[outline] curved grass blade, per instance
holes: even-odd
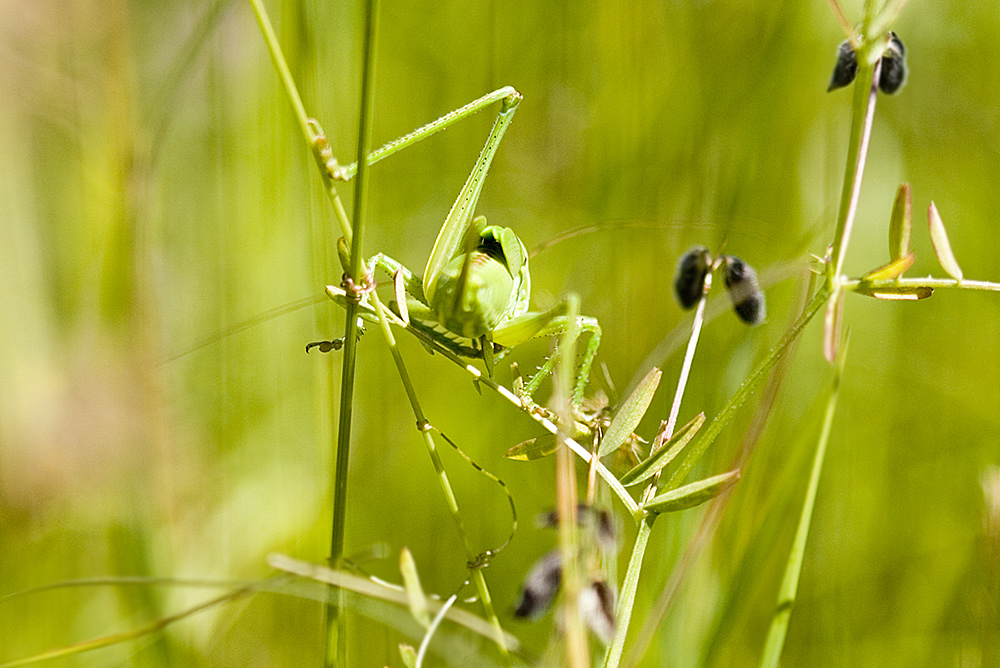
[[[684,510],[694,507],[712,499],[736,483],[741,475],[738,469],[680,487],[655,497],[643,507],[648,512],[658,514]]]
[[[963,277],[963,273],[954,256],[941,218],[933,200],[928,209],[928,218],[931,240],[936,255],[943,269],[953,278],[960,281]]]
[[[668,440],[651,453],[649,457],[620,478],[620,482],[627,487],[645,481],[658,473],[670,463],[693,438],[702,427],[706,419],[703,411],[681,428]]]
[[[662,375],[660,370],[654,366],[625,401],[615,415],[600,445],[598,456],[603,457],[617,449],[632,433],[641,420],[647,410]]]

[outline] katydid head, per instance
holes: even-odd
[[[510,229],[497,226],[484,226],[480,230],[475,248],[454,257],[439,273],[433,288],[430,306],[437,316],[438,322],[451,332],[473,339],[490,334],[497,325],[527,310],[528,296],[528,282],[527,253],[522,243]]]

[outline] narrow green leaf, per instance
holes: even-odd
[[[404,643],[400,643],[399,648],[403,664],[405,668],[417,668],[417,652],[412,646]]]
[[[644,481],[655,475],[669,464],[693,438],[704,424],[706,418],[703,412],[681,428],[667,441],[660,446],[645,460],[621,477],[620,482],[627,487]]]
[[[861,294],[872,297],[877,299],[897,301],[901,300],[910,301],[914,301],[929,298],[933,293],[933,288],[925,286],[879,286],[867,285],[862,283],[858,285],[855,291]]]
[[[604,457],[618,448],[632,433],[643,417],[655,392],[661,377],[661,371],[654,366],[622,405],[615,415],[600,444],[599,457]]]
[[[862,277],[861,281],[883,281],[894,280],[902,276],[912,265],[915,259],[915,255],[911,252],[906,255],[897,258],[882,266],[867,273]]]
[[[427,606],[427,599],[422,589],[413,557],[409,550],[404,547],[400,553],[400,570],[402,575],[405,592],[411,613],[420,624],[425,627],[429,626],[431,619]]]
[[[694,507],[714,498],[737,482],[741,475],[738,469],[689,484],[657,496],[644,506],[644,510],[657,514],[684,510]]]
[[[928,208],[928,220],[932,245],[942,267],[952,278],[960,281],[963,277],[963,273],[954,256],[941,218],[933,200]]]
[[[525,441],[509,449],[505,455],[507,458],[520,461],[530,461],[540,459],[552,454],[557,451],[558,445],[555,435],[551,434],[546,434],[539,437]]]
[[[910,184],[904,183],[898,188],[891,216],[889,231],[889,245],[890,255],[893,260],[904,258],[911,254],[910,247],[912,232],[912,197]]]

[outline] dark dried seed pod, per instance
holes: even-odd
[[[907,73],[905,58],[905,48],[895,32],[890,32],[890,41],[881,59],[878,88],[887,94],[893,94],[899,90],[905,82]]]
[[[704,284],[711,265],[711,257],[708,249],[702,246],[697,246],[686,253],[679,261],[674,284],[675,293],[682,308],[689,309],[695,306],[704,294]]]
[[[591,585],[581,590],[578,599],[578,607],[585,622],[592,632],[606,645],[610,643],[614,630],[614,611],[615,607],[614,594],[608,585],[604,581],[598,580],[591,583]]]
[[[847,86],[852,83],[857,74],[858,67],[855,53],[849,40],[846,40],[840,44],[838,48],[836,65],[828,87],[828,92]]]
[[[737,315],[748,325],[758,325],[766,319],[766,309],[764,293],[759,287],[756,274],[750,266],[737,257],[726,255],[724,259],[725,269],[725,284],[728,290]]]
[[[611,514],[607,510],[588,505],[580,502],[577,507],[577,523],[580,527],[592,530],[599,546],[606,550],[611,549],[615,544],[615,533],[614,524]],[[539,515],[536,521],[536,527],[552,529],[557,528],[559,519],[557,511],[553,510]]]
[[[541,557],[531,568],[524,580],[520,596],[516,604],[514,613],[516,617],[531,619],[536,618],[545,612],[551,605],[560,586],[562,573],[561,562],[561,554],[559,550],[553,550]]]

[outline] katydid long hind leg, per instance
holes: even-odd
[[[560,303],[548,311],[528,313],[513,319],[493,332],[494,342],[506,347],[513,347],[530,339],[545,336],[554,336],[564,333],[569,323],[565,314],[565,303]],[[594,318],[580,315],[578,322],[581,334],[585,333],[589,334],[589,340],[579,367],[577,379],[571,400],[574,407],[578,407],[582,401],[592,365],[598,350],[602,333],[598,321]],[[530,397],[537,391],[543,380],[552,373],[558,354],[550,357],[524,386],[524,394],[522,398]]]

